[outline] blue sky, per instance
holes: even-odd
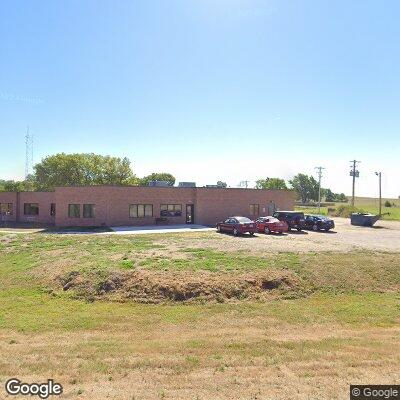
[[[298,172],[315,174],[314,166],[325,166],[323,186],[350,194],[349,159],[361,160],[357,194],[373,196],[377,195],[377,179],[372,172],[383,171],[383,195],[399,197],[400,113],[400,27],[398,20],[400,5],[398,1],[288,1],[216,0],[120,1],[30,1],[2,0],[0,38],[0,124],[1,146],[0,178],[22,178],[24,173],[24,135],[28,124],[34,136],[34,161],[57,152],[92,152],[129,157],[138,176],[159,170],[171,172],[181,181],[196,181],[199,185],[224,180],[234,187],[239,181],[271,176],[289,178]]]

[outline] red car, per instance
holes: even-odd
[[[266,216],[268,217],[261,217],[259,218],[255,221],[258,232],[266,232],[264,233],[269,234],[272,232],[280,233],[287,232],[288,230],[288,224],[284,221],[279,221],[278,219],[271,216]]]
[[[232,233],[236,236],[244,233],[248,233],[252,236],[257,231],[256,224],[248,218],[239,216],[230,217],[223,222],[218,222],[216,225],[218,232],[225,232]]]

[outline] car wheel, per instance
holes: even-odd
[[[265,234],[270,234],[271,233],[270,229],[266,226],[264,229]]]
[[[238,230],[235,228],[233,231],[234,236],[238,236]]]
[[[300,232],[302,231],[302,228],[297,228],[297,231]]]
[[[318,231],[319,229],[317,224],[314,224],[312,227],[313,231]]]
[[[250,236],[254,236],[254,232],[249,232],[250,234]]]
[[[329,232],[330,228],[326,228],[325,231],[328,232]]]

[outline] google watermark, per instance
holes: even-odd
[[[350,400],[400,400],[400,385],[350,385]]]
[[[63,388],[61,384],[57,383],[52,379],[48,379],[46,383],[24,383],[20,380],[16,378],[11,378],[6,382],[5,387],[6,392],[10,395],[37,396],[41,399],[47,399],[51,396],[60,396],[63,392]]]

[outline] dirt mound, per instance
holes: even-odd
[[[280,296],[292,296],[300,286],[299,278],[289,271],[266,271],[242,274],[236,273],[193,272],[183,271],[176,272],[164,271],[152,271],[144,270],[139,270],[123,272],[117,271],[94,276],[85,276],[75,270],[61,277],[58,281],[65,291],[72,289],[77,296],[92,300],[103,298],[118,300],[131,300],[148,303],[156,303],[168,301],[180,302],[199,301],[217,301],[222,302],[232,300],[257,299],[269,299]]]

